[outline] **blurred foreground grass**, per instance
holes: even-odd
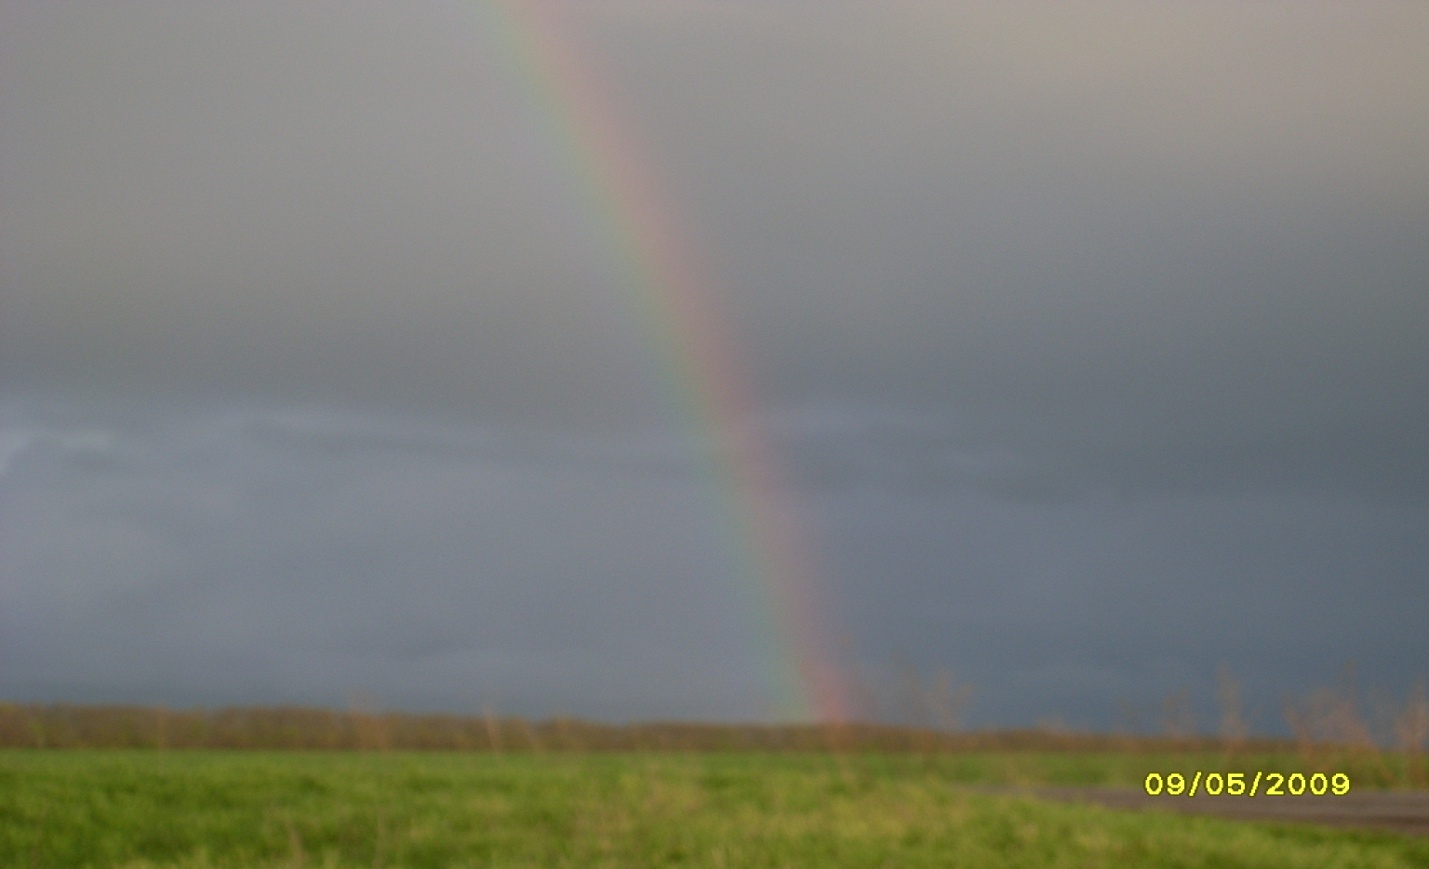
[[[967,793],[956,783],[1136,784],[1149,769],[1297,769],[1295,757],[1240,757],[1228,768],[1219,756],[1088,753],[976,753],[933,757],[807,754],[541,754],[57,751],[0,751],[0,865],[10,867],[446,867],[450,866],[975,867],[1429,867],[1429,841],[1381,834],[1133,813]]]

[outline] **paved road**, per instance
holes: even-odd
[[[1403,834],[1429,836],[1429,791],[1355,791],[1343,796],[1268,796],[1244,797],[1199,795],[1195,797],[1149,796],[1141,788],[1010,786],[968,787],[971,792],[1027,796],[1058,801],[1091,803],[1117,809],[1140,810],[1150,809],[1254,821],[1285,821],[1389,830]]]

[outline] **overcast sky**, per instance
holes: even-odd
[[[1429,667],[1429,6],[1421,2],[1027,3],[598,0],[552,3],[549,21],[610,97],[600,108],[652,157],[650,177],[706,272],[707,302],[723,311],[752,402],[729,426],[772,451],[814,563],[819,616],[847,671],[887,689],[898,666],[951,671],[974,688],[968,724],[1109,726],[1188,687],[1208,720],[1218,665],[1239,674],[1258,726],[1277,728],[1282,698],[1331,681],[1351,659],[1363,684],[1403,694]],[[588,194],[507,14],[472,3],[6,3],[0,10],[0,700],[345,705],[359,692],[388,708],[638,718],[761,718],[779,708],[769,684],[769,621],[731,536],[730,506],[667,386],[670,359],[610,241],[611,207]]]

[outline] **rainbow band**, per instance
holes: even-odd
[[[633,135],[600,78],[564,35],[559,12],[549,0],[490,0],[494,29],[503,36],[554,142],[561,144],[572,180],[585,198],[599,232],[633,290],[633,306],[656,345],[668,393],[699,441],[699,453],[722,514],[730,517],[739,572],[758,601],[762,659],[770,662],[769,683],[783,717],[838,722],[848,718],[846,693],[826,639],[815,594],[816,562],[770,444],[757,430],[740,437],[740,422],[754,420],[755,404],[737,347],[713,290],[655,170],[655,162]]]

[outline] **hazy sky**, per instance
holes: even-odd
[[[1424,2],[1024,3],[636,0],[549,3],[549,32],[510,26],[534,2],[471,3],[6,3],[0,10],[0,700],[345,704],[358,692],[392,708],[629,718],[751,718],[770,714],[768,611],[755,592],[726,487],[669,387],[671,325],[652,315],[613,244],[617,210],[589,189],[561,110],[534,85],[531,37],[560,33],[609,100],[584,106],[646,151],[648,179],[704,269],[706,302],[723,311],[751,402],[727,427],[771,451],[805,535],[826,634],[848,672],[887,689],[898,666],[951,670],[974,687],[969,724],[1113,726],[1120,707],[1153,712],[1167,692],[1189,687],[1207,713],[1219,664],[1239,674],[1260,727],[1277,726],[1282,697],[1329,682],[1352,659],[1362,683],[1401,693],[1429,671],[1429,11]]]

